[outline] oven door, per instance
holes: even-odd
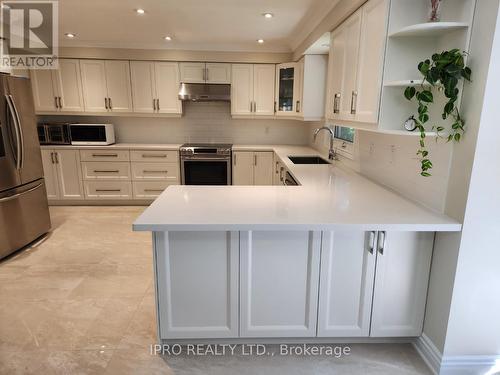
[[[229,185],[231,180],[231,165],[230,160],[224,159],[181,159],[181,165],[182,185]]]

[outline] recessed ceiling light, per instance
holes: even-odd
[[[263,39],[259,39],[256,41],[260,44],[263,44],[264,42],[264,40]]]
[[[267,12],[262,14],[265,18],[270,19],[274,17],[273,13]]]
[[[163,38],[167,41],[171,41],[172,39],[172,37],[170,36],[166,36]]]
[[[141,8],[137,8],[139,9],[135,9],[135,12],[140,15],[143,15],[145,12],[145,10]]]
[[[71,39],[75,37],[76,35],[72,33],[65,33],[65,35],[66,37]]]

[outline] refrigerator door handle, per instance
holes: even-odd
[[[11,196],[3,197],[5,198],[0,198],[0,203],[1,203],[17,199],[18,198],[21,196],[36,190],[43,186],[43,182],[40,182],[39,184],[34,187],[22,192],[15,194]]]
[[[25,152],[24,137],[21,121],[20,118],[19,113],[16,106],[14,98],[12,95],[9,95],[14,109],[14,113],[16,118],[16,122],[20,136],[19,136],[21,148],[21,156],[20,165],[23,169]]]
[[[15,154],[16,169],[19,170],[22,168],[22,135],[20,132],[20,128],[17,122],[17,118],[15,115],[14,108],[11,95],[5,95],[8,107],[8,111],[12,121],[14,127],[16,140],[16,156]]]

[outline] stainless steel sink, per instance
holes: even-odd
[[[324,164],[330,164],[328,161],[322,158],[315,156],[288,156],[289,160],[294,164],[317,164],[315,165]]]

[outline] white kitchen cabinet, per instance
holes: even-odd
[[[232,71],[231,102],[231,114],[234,116],[243,116],[253,118],[257,118],[265,116],[271,117],[274,116],[274,99],[275,69],[274,65],[268,64],[232,64]]]
[[[133,94],[134,112],[149,113],[182,114],[182,102],[178,99],[179,85],[178,63],[161,62],[134,61],[130,63],[131,67],[132,90]]]
[[[133,195],[132,189],[132,185],[131,181],[114,180],[87,180],[89,181],[84,181],[85,197],[90,200],[128,200],[132,199]]]
[[[128,61],[94,60],[80,60],[81,73],[85,107],[85,112],[132,112],[132,99],[130,85],[130,69]]]
[[[284,183],[284,177],[286,172],[286,168],[285,166],[276,154],[274,154],[273,169],[274,170],[273,177],[273,185],[283,185]]]
[[[42,162],[47,189],[48,200],[79,200],[84,199],[84,195],[81,170],[80,165],[80,158],[78,150],[42,149]]]
[[[370,332],[370,323],[375,272],[376,254],[375,246],[376,232],[352,231],[324,231],[322,245],[318,321],[318,337],[368,337]]]
[[[57,171],[55,164],[54,150],[42,149],[41,151],[43,171],[44,171],[44,178],[47,195],[49,200],[54,200],[59,198]]]
[[[324,120],[325,110],[325,99],[328,64],[328,59],[326,55],[306,55],[297,63],[298,79],[298,95],[295,101],[297,118],[306,121],[319,121]]]
[[[434,233],[426,232],[378,232],[376,273],[373,300],[371,330],[370,337],[403,337],[420,336],[422,332],[427,292],[434,238]]]
[[[156,232],[154,236],[155,278],[158,300],[159,335],[161,339],[192,338],[238,338],[238,314],[239,236],[238,232],[213,231],[187,232]]]
[[[231,84],[231,64],[221,63],[184,62],[179,63],[180,77],[180,81],[184,83],[203,83],[226,84]]]
[[[35,108],[36,112],[82,112],[84,108],[83,94],[81,80],[79,60],[75,59],[59,59],[59,68],[56,70],[34,70],[30,71]]]
[[[106,74],[105,62],[102,60],[80,60],[80,64],[84,97],[85,111],[90,112],[107,112],[108,108],[107,101]]]
[[[332,120],[338,120],[369,123],[376,123],[378,119],[381,85],[387,28],[388,10],[388,0],[370,0],[336,29],[332,32],[330,49],[326,109],[326,118]]]
[[[298,63],[285,63],[276,65],[276,91],[275,95],[276,107],[276,116],[287,117],[291,117],[296,116],[296,101],[299,95],[298,74]]]
[[[106,82],[108,102],[108,111],[117,112],[132,112],[132,103],[130,69],[129,61],[117,61],[107,60],[105,62]]]
[[[233,176],[233,185],[273,185],[273,152],[261,151],[256,152],[248,151],[235,151],[233,154],[233,166],[232,170]]]
[[[178,97],[180,83],[178,63],[172,62],[155,62],[155,76],[157,107],[157,112],[159,113],[182,114],[182,103]]]
[[[254,185],[254,153],[250,151],[236,151],[238,152],[233,152],[232,183],[234,185]]]
[[[316,333],[317,308],[321,237],[321,232],[303,231],[284,232],[280,231],[249,231],[240,233],[240,337],[314,337]]]

